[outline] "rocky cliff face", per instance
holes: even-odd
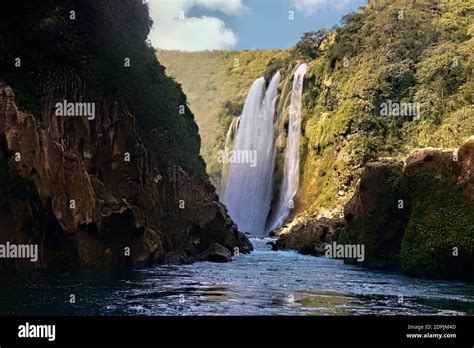
[[[75,75],[66,75],[51,81],[48,97],[43,100],[40,115],[34,115],[19,109],[15,102],[14,91],[5,83],[0,84],[0,175],[2,183],[0,205],[0,243],[39,244],[39,259],[37,263],[19,259],[4,260],[0,268],[5,270],[78,266],[97,267],[111,267],[119,265],[143,265],[162,260],[181,262],[184,258],[175,256],[177,252],[186,255],[187,262],[200,257],[214,243],[219,243],[232,251],[237,247],[241,253],[249,252],[252,247],[248,240],[238,232],[209,182],[196,181],[177,165],[160,166],[152,160],[137,133],[134,117],[122,101],[97,96]],[[96,119],[91,121],[84,117],[59,117],[55,115],[54,103],[63,100],[85,100],[94,100],[96,107]],[[174,252],[175,258],[166,257]]]
[[[425,149],[414,151],[404,162],[392,161],[380,161],[368,163],[364,170],[354,195],[344,207],[344,221],[312,218],[303,219],[297,224],[275,231],[281,236],[275,245],[276,249],[293,248],[304,254],[323,255],[324,246],[335,241],[341,244],[360,244],[365,246],[365,261],[359,264],[369,267],[387,269],[397,269],[411,275],[436,278],[448,278],[472,281],[474,272],[472,261],[474,252],[474,137],[455,150]],[[352,259],[346,262],[356,263]]]
[[[187,106],[186,97],[177,83],[166,75],[164,67],[157,61],[154,50],[146,41],[152,23],[147,4],[140,0],[88,1],[53,0],[36,4],[31,1],[10,3],[0,15],[0,243],[39,244],[39,261],[35,263],[22,259],[0,259],[0,270],[69,267],[112,267],[120,265],[145,265],[155,262],[190,262],[194,260],[228,260],[236,247],[243,254],[252,248],[248,240],[240,234],[220,203],[205,173],[205,164],[199,155],[200,138],[193,114]],[[85,117],[81,111],[73,116],[57,116],[57,103],[87,103],[95,108],[95,117]]]

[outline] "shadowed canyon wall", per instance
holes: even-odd
[[[34,5],[23,0],[2,13],[0,107],[0,177],[2,182],[0,196],[0,243],[38,244],[40,259],[37,263],[18,259],[1,260],[0,269],[19,270],[36,268],[111,267],[122,265],[145,265],[154,262],[190,262],[197,259],[228,259],[236,246],[242,254],[251,250],[251,244],[237,230],[217,196],[204,171],[205,165],[199,155],[200,141],[197,127],[179,85],[165,75],[163,67],[157,62],[153,51],[145,42],[150,24],[147,8],[141,1],[92,2],[84,1],[52,1]],[[94,103],[96,118],[57,116],[56,103],[69,102]],[[20,27],[14,25],[21,18],[27,24]],[[107,26],[116,28],[112,34],[106,31]],[[15,65],[17,57],[21,58],[19,67]],[[215,243],[222,245],[227,251],[218,248]],[[71,19],[71,8],[76,15]]]

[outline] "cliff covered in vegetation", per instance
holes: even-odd
[[[33,263],[20,259],[3,260],[0,269],[67,268],[79,266],[98,267],[113,267],[119,265],[143,265],[161,261],[188,262],[196,259],[227,260],[236,247],[243,253],[252,250],[249,241],[238,232],[207,178],[204,162],[199,154],[200,139],[193,115],[186,104],[186,98],[177,83],[165,75],[165,70],[156,59],[153,49],[145,43],[151,23],[146,4],[138,1],[51,1],[38,4],[27,0],[10,4],[8,10],[1,13],[0,132],[0,243],[35,244],[39,246],[39,262]],[[60,115],[57,103],[87,105],[88,114]]]
[[[383,157],[403,158],[416,148],[428,146],[450,148],[458,147],[474,133],[474,126],[472,122],[473,103],[472,54],[473,46],[472,5],[462,1],[450,1],[434,3],[430,1],[377,1],[357,12],[345,17],[341,26],[332,32],[322,31],[306,34],[295,47],[289,60],[295,64],[299,60],[310,61],[305,84],[303,123],[304,138],[301,145],[302,165],[302,184],[298,196],[300,211],[329,210],[336,209],[335,214],[342,215],[341,205],[350,197],[364,166],[368,161]],[[382,105],[390,101],[395,104],[411,103],[420,107],[419,119],[413,115],[384,115],[381,111]],[[284,61],[280,68],[286,68],[288,61]]]

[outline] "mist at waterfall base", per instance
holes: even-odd
[[[247,154],[256,153],[256,162],[254,166],[249,163],[241,163],[237,161],[232,161],[221,199],[228,209],[230,216],[237,225],[240,231],[259,236],[263,235],[272,197],[274,161],[275,157],[274,136],[274,120],[275,106],[278,95],[278,86],[281,77],[278,71],[273,77],[268,87],[263,77],[256,80],[248,93],[240,120],[233,150],[234,154],[239,153]]]
[[[294,74],[289,115],[289,126],[284,161],[284,176],[279,198],[271,224],[267,223],[273,192],[273,177],[276,151],[275,146],[275,107],[278,96],[278,86],[281,78],[280,71],[274,75],[267,88],[264,77],[257,79],[249,90],[240,119],[232,122],[226,137],[225,151],[229,150],[233,143],[233,154],[255,152],[257,161],[255,166],[235,161],[229,164],[224,163],[222,172],[221,199],[228,209],[229,214],[240,230],[255,236],[263,236],[271,230],[281,225],[289,213],[289,204],[293,199],[298,189],[299,183],[299,146],[301,131],[301,104],[303,81],[307,68],[306,64],[301,64]]]

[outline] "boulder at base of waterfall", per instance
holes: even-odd
[[[272,245],[272,250],[282,250],[293,249],[302,254],[307,254],[315,256],[323,256],[325,251],[324,246],[337,240],[339,233],[344,226],[344,221],[341,219],[320,218],[319,220],[315,219],[309,219],[300,223],[290,227],[287,229],[283,228],[284,231],[279,235],[279,239]]]
[[[227,262],[231,261],[231,257],[232,255],[230,250],[223,246],[217,243],[213,243],[201,256],[200,259],[204,261],[204,260],[214,262]]]

